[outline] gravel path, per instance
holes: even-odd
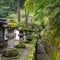
[[[27,48],[22,51],[20,51],[21,56],[20,59],[21,60],[27,60],[28,55],[30,50],[31,50],[32,46],[27,46],[29,47],[25,47]]]

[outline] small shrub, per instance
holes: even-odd
[[[30,41],[33,39],[30,37],[28,37],[27,40]]]
[[[26,48],[25,44],[23,43],[19,44],[18,44],[14,47],[19,48]]]
[[[25,41],[23,42],[25,43],[29,43],[29,41],[27,40]]]
[[[18,51],[16,50],[18,49],[4,49],[2,53],[3,56],[6,57],[15,57],[19,55]]]

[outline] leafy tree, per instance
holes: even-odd
[[[13,12],[15,12],[13,13],[17,12],[18,4],[18,0],[0,0],[0,17],[5,17],[9,14],[7,13]],[[20,0],[20,5],[22,9],[23,7],[23,5],[25,0]]]

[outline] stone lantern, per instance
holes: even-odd
[[[6,47],[10,48],[14,48],[14,39],[15,35],[14,32],[14,28],[10,26],[10,23],[6,24],[8,25],[8,34],[7,32],[6,36],[8,39],[8,46]]]
[[[8,39],[8,48],[14,48],[14,36],[15,38],[14,30],[13,30],[10,28],[8,28],[8,34],[6,36]],[[11,31],[10,32],[10,30],[11,30]]]

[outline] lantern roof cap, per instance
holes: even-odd
[[[6,19],[5,18],[1,18],[0,16],[0,23],[5,24],[6,23]]]

